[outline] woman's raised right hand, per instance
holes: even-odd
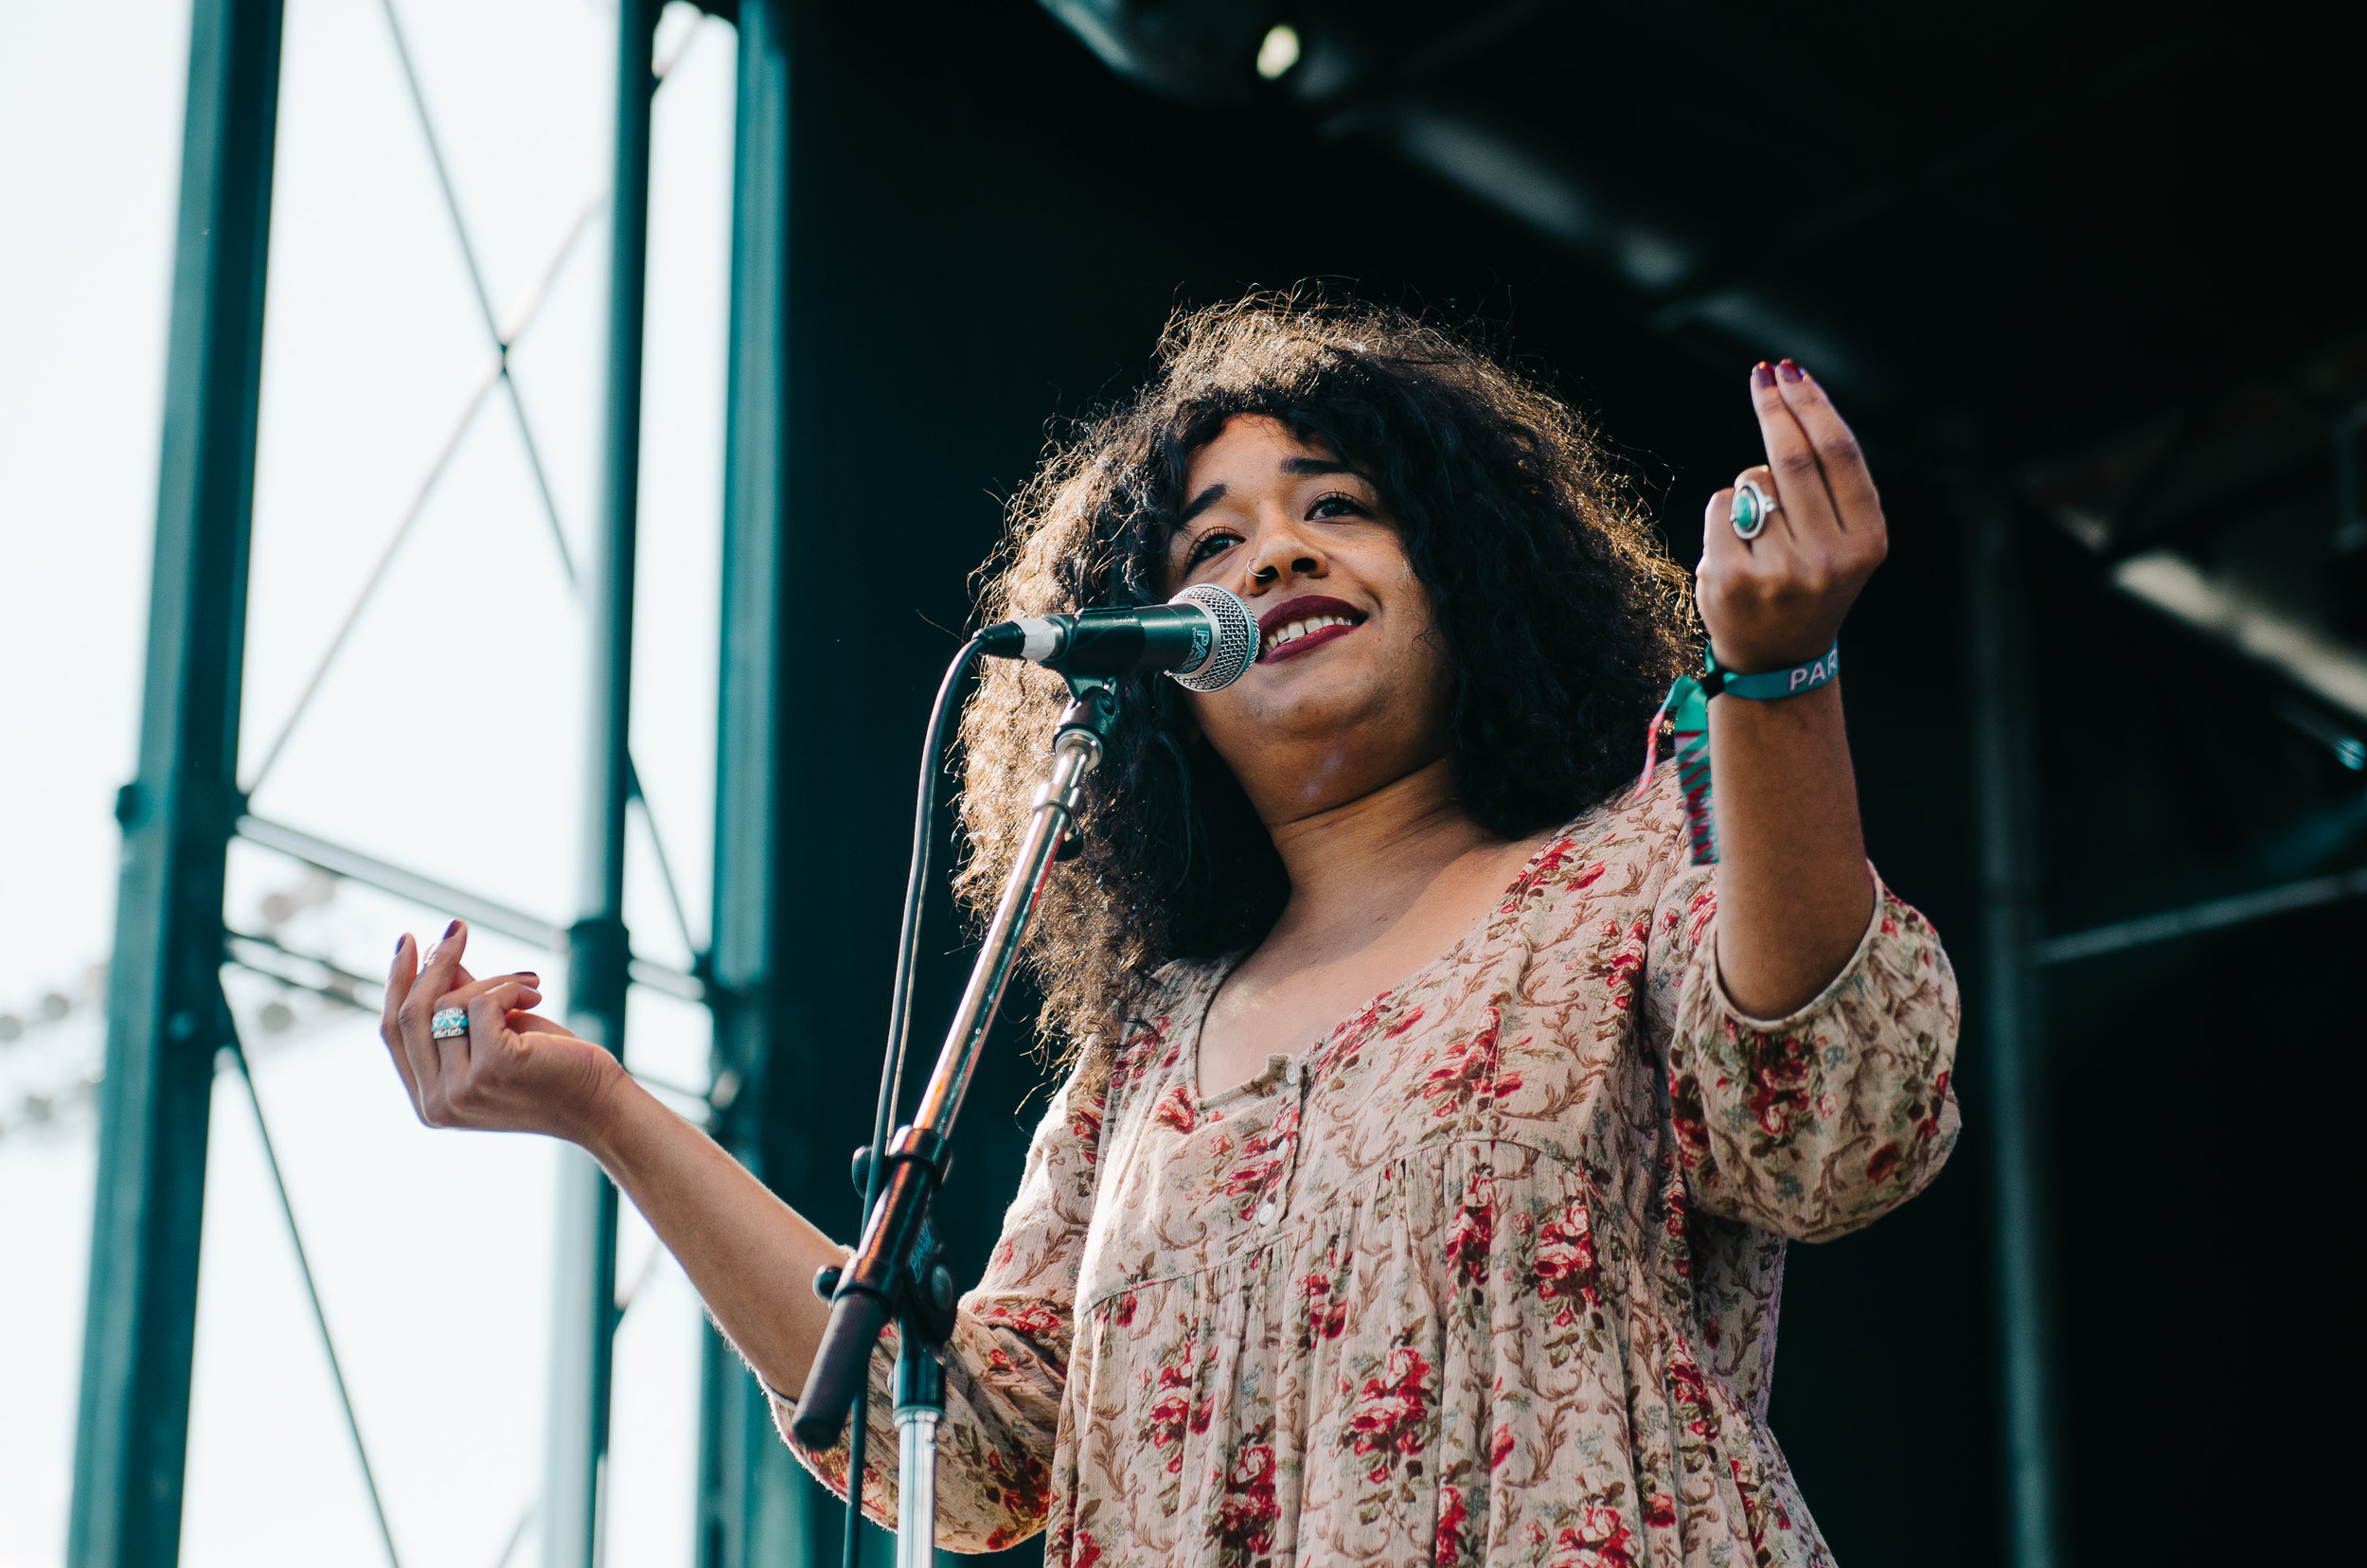
[[[538,976],[525,971],[475,981],[461,964],[469,932],[457,919],[421,965],[416,940],[407,934],[399,941],[388,979],[381,1031],[419,1118],[430,1127],[537,1132],[585,1145],[595,1140],[614,1088],[629,1079],[611,1054],[529,1009],[542,1000]],[[462,1007],[470,1017],[467,1036],[437,1041],[432,1033],[432,1015],[445,1007]]]

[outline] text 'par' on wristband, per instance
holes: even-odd
[[[1839,673],[1838,641],[1822,657],[1785,668],[1751,674],[1736,674],[1718,668],[1714,657],[1705,651],[1706,670],[1700,680],[1705,697],[1728,695],[1757,701],[1771,701],[1800,695],[1830,683]]]

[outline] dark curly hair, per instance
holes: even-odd
[[[1478,825],[1510,839],[1577,817],[1634,776],[1645,722],[1695,650],[1687,575],[1667,558],[1583,419],[1469,342],[1390,308],[1256,294],[1172,318],[1158,346],[1155,377],[1128,402],[1078,423],[1010,507],[1007,538],[981,572],[984,619],[1162,600],[1167,543],[1182,513],[1189,458],[1237,416],[1271,416],[1370,480],[1398,523],[1413,569],[1429,589],[1454,672],[1450,723],[1461,802]],[[1073,1046],[1120,1030],[1156,992],[1153,971],[1167,961],[1213,958],[1255,946],[1278,918],[1290,891],[1284,866],[1239,783],[1187,722],[1181,690],[1148,673],[1121,684],[1122,713],[1082,813],[1082,853],[1053,871],[1023,954],[1044,1000],[1044,1034]],[[995,662],[963,713],[965,858],[955,890],[973,917],[989,910],[1011,864],[1065,690],[1058,675],[1033,666]]]

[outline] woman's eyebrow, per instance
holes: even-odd
[[[1189,523],[1197,515],[1223,498],[1227,492],[1226,485],[1219,483],[1210,486],[1188,503],[1184,508],[1178,520],[1179,526]]]
[[[1344,473],[1361,477],[1349,464],[1329,458],[1295,456],[1282,459],[1279,472],[1289,476],[1302,476]],[[1180,515],[1177,525],[1186,524],[1228,494],[1225,484],[1218,483],[1210,486],[1186,504]]]

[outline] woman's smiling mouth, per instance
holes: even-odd
[[[1342,600],[1323,596],[1301,596],[1274,607],[1259,617],[1262,639],[1258,664],[1295,656],[1344,635],[1364,622],[1366,615]]]

